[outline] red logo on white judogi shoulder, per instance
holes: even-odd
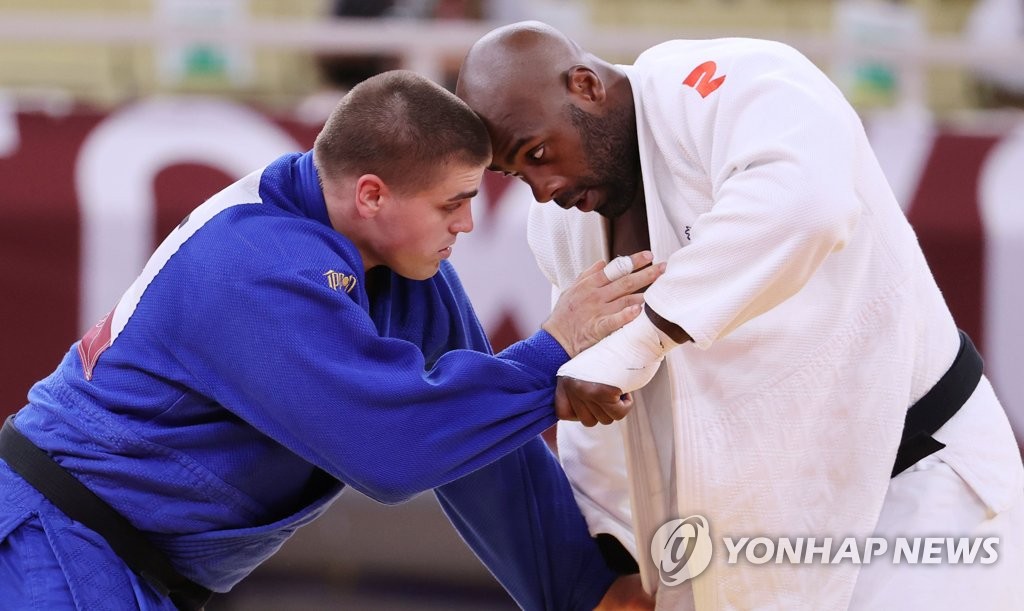
[[[692,87],[704,98],[720,87],[727,76],[723,75],[717,78],[713,78],[717,67],[715,61],[707,61],[695,67],[683,82],[684,85]]]

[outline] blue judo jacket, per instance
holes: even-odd
[[[366,274],[355,246],[331,228],[311,153],[288,155],[223,190],[195,210],[167,237],[111,313],[72,346],[55,372],[31,388],[28,405],[16,414],[16,427],[148,536],[183,575],[216,592],[227,591],[276,550],[299,527],[320,515],[347,485],[388,504],[436,487],[441,504],[462,536],[520,605],[528,609],[593,608],[613,579],[592,542],[565,477],[538,435],[555,422],[552,408],[555,374],[568,355],[543,331],[494,356],[453,268],[445,261],[433,279],[412,282],[380,267]],[[0,462],[0,543],[0,600],[57,608],[60,596],[82,609],[172,608],[169,602],[126,568],[95,533],[70,520]]]

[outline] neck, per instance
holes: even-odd
[[[640,196],[635,199],[626,212],[608,223],[608,246],[610,257],[625,255],[630,255],[641,250],[650,250],[650,236],[648,227],[645,200],[641,191]]]

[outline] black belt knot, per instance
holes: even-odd
[[[931,389],[908,409],[903,432],[892,473],[894,477],[922,459],[942,449],[945,445],[932,437],[966,402],[975,390],[983,372],[983,361],[968,335],[960,329],[961,344],[957,355],[949,369]]]

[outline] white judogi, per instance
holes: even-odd
[[[671,41],[648,50],[631,66],[622,66],[633,88],[651,244],[657,261],[668,260],[668,270],[645,293],[648,304],[695,339],[669,353],[654,380],[638,394],[635,411],[620,424],[589,429],[567,422],[559,426],[559,452],[592,532],[614,533],[636,556],[648,591],[659,589],[658,571],[649,552],[652,533],[667,520],[699,514],[707,518],[716,546],[723,537],[871,537],[879,527],[900,535],[915,535],[914,523],[886,507],[888,523],[878,524],[891,482],[890,475],[907,408],[935,384],[953,360],[959,346],[957,330],[915,238],[873,155],[858,116],[826,76],[800,54],[783,45],[762,40]],[[717,549],[707,570],[684,585],[659,591],[659,608],[841,610],[851,605],[859,565],[727,564],[725,549]],[[1024,493],[1024,473],[1008,423],[985,378],[969,404],[935,437],[952,445],[937,455],[986,520],[1009,510]],[[596,259],[608,259],[605,221],[597,215],[536,204],[531,211],[529,239],[540,266],[559,292]],[[913,593],[890,581],[884,567],[872,567],[874,597],[857,595],[873,608],[887,608]],[[962,523],[943,533],[937,524],[923,535],[967,536]],[[1014,566],[1006,544],[999,570]],[[944,584],[925,579],[927,587],[941,592]],[[969,443],[983,437],[985,452]]]

